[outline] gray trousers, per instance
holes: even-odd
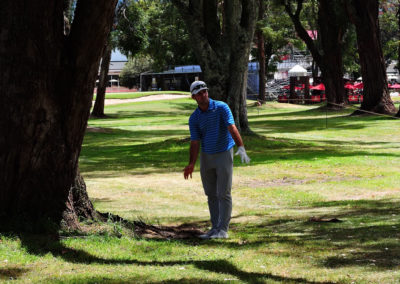
[[[201,177],[205,193],[208,198],[208,204],[210,213],[210,217],[213,229],[228,231],[230,219],[231,219],[232,205],[231,189],[232,185],[233,161],[233,147],[230,150],[215,154],[201,153],[200,160],[200,169]]]

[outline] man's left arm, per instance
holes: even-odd
[[[233,124],[228,126],[228,130],[230,133],[233,139],[238,147],[244,146],[244,144],[240,134],[235,124]]]
[[[248,156],[244,147],[244,144],[240,134],[235,124],[232,124],[228,126],[228,130],[230,133],[233,139],[238,147],[238,151],[234,154],[236,155],[240,155],[242,163],[245,162],[245,163],[249,163],[250,162],[250,158]]]

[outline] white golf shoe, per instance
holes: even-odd
[[[216,229],[211,229],[211,230],[204,234],[197,236],[201,239],[210,239],[210,236],[218,232],[218,230]]]
[[[210,236],[210,239],[227,239],[228,237],[228,233],[226,231],[222,230],[218,230],[218,231]]]

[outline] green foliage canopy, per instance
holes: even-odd
[[[148,18],[147,29],[148,44],[144,52],[154,60],[153,69],[156,71],[160,71],[170,66],[182,65],[197,64],[191,45],[186,25],[177,10],[175,6],[170,3],[170,1],[156,1],[142,1],[141,4]]]
[[[128,56],[133,56],[143,50],[147,45],[147,38],[146,29],[147,17],[140,5],[136,1],[129,0],[122,3],[117,13],[117,22],[116,27],[113,33],[113,37],[117,39],[117,45],[120,49],[122,53]]]

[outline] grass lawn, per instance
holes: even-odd
[[[106,93],[106,99],[133,99],[152,95],[163,94],[181,94],[185,95],[189,94],[188,92],[176,91],[147,91],[145,92],[126,92],[110,93]],[[96,98],[96,94],[95,92],[93,99],[94,101]]]
[[[63,232],[61,241],[37,236],[0,235],[0,281],[18,283],[278,283],[400,283],[400,184],[400,157],[399,120],[382,116],[349,116],[351,109],[335,112],[327,112],[315,106],[270,103],[256,108],[249,102],[248,115],[251,128],[257,135],[243,137],[251,160],[250,165],[244,165],[235,157],[233,192],[234,206],[229,239],[212,241],[139,238],[119,223],[85,225],[87,232]],[[197,167],[192,180],[184,180],[182,171],[188,160],[188,117],[195,107],[195,102],[188,98],[165,101],[126,103],[106,107],[107,119],[90,119],[81,155],[80,168],[87,185],[89,194],[97,210],[117,214],[129,220],[141,220],[154,225],[173,226],[185,224],[204,230],[208,228],[208,210]]]

